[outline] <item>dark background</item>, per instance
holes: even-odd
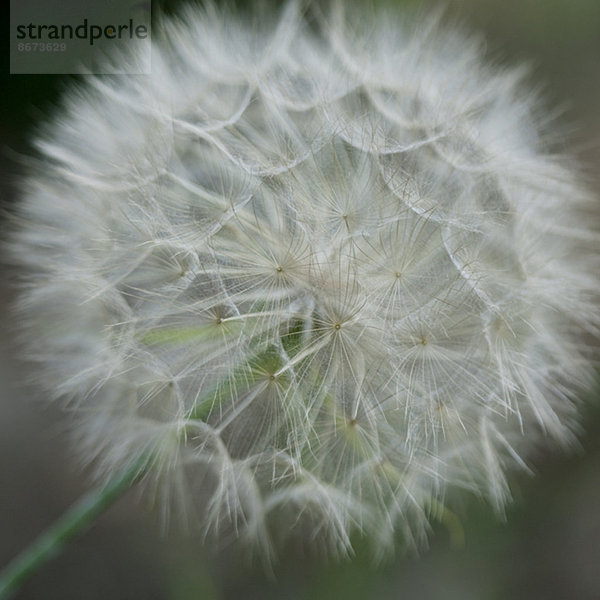
[[[514,503],[508,507],[505,522],[497,517],[485,503],[468,500],[460,519],[465,533],[465,546],[457,548],[444,525],[434,523],[430,548],[417,557],[400,556],[375,569],[359,546],[355,560],[342,564],[324,564],[285,552],[270,579],[262,568],[230,549],[214,556],[198,540],[176,531],[161,532],[156,514],[132,489],[88,531],[26,584],[17,598],[58,600],[195,599],[333,599],[501,600],[600,600],[600,404],[598,390],[589,393],[581,447],[569,456],[552,451],[535,462],[536,477],[518,477],[513,482]],[[600,0],[447,0],[447,18],[458,15],[470,28],[486,34],[490,56],[511,65],[526,60],[534,65],[533,87],[541,86],[549,105],[564,109],[560,122],[571,126],[564,147],[574,148],[586,175],[600,199],[598,168],[600,164]],[[87,490],[89,482],[67,440],[65,419],[58,406],[47,406],[27,383],[29,369],[17,362],[12,321],[7,307],[12,297],[10,270],[0,270],[0,542],[0,566],[10,559]],[[44,75],[8,75],[8,39],[0,98],[0,203],[8,211],[15,201],[20,173],[19,155],[30,152],[28,140],[59,103],[62,91],[76,77]],[[176,10],[179,1],[153,3],[153,12]],[[420,0],[399,0],[396,4],[419,5]]]

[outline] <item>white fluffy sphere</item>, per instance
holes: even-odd
[[[166,500],[197,510],[205,529],[234,530],[265,546],[293,531],[303,530],[335,551],[347,552],[352,531],[368,534],[378,547],[393,546],[393,531],[402,531],[408,543],[423,534],[429,511],[447,503],[447,491],[460,488],[486,496],[500,509],[509,495],[505,471],[522,467],[541,441],[569,442],[576,425],[576,391],[592,377],[585,339],[597,333],[595,236],[584,217],[591,200],[568,162],[550,151],[536,98],[522,89],[523,69],[499,69],[483,63],[481,43],[429,20],[408,23],[393,12],[376,16],[355,6],[346,13],[339,3],[316,19],[306,19],[292,1],[274,18],[258,12],[252,22],[213,9],[187,9],[181,21],[166,22],[155,36],[151,76],[92,77],[65,99],[66,109],[37,141],[44,160],[28,179],[21,213],[28,223],[14,237],[13,254],[30,275],[20,301],[32,356],[52,397],[69,399],[82,454],[108,476],[147,455]]]

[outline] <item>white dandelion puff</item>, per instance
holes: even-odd
[[[32,358],[51,397],[69,399],[83,455],[106,477],[151,455],[150,473],[170,511],[181,505],[189,519],[197,515],[205,532],[244,537],[265,548],[292,532],[343,555],[351,551],[352,534],[365,534],[379,547],[393,547],[395,529],[410,543],[421,541],[432,507],[443,505],[450,488],[485,495],[499,511],[511,495],[506,472],[527,468],[531,452],[544,442],[570,443],[577,428],[577,393],[592,380],[589,340],[598,335],[596,234],[584,218],[592,203],[577,171],[548,145],[550,127],[541,116],[537,98],[523,89],[524,71],[485,64],[479,40],[440,26],[436,19],[406,20],[393,11],[375,15],[355,5],[344,11],[341,1],[311,20],[292,1],[275,17],[264,12],[249,22],[211,7],[184,10],[182,19],[164,22],[155,38],[151,75],[140,77],[91,77],[65,100],[65,110],[37,141],[42,160],[25,183],[21,215],[25,223],[13,238],[13,256],[27,276],[20,306]]]

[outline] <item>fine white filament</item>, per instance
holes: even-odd
[[[184,11],[181,19],[164,23],[155,37],[151,76],[92,77],[65,98],[66,108],[37,141],[42,160],[25,183],[22,217],[26,222],[13,239],[13,254],[28,275],[20,303],[31,356],[51,397],[68,400],[82,454],[105,478],[148,455],[164,506],[200,520],[205,531],[234,532],[269,550],[281,536],[302,534],[334,553],[348,553],[353,532],[368,535],[380,551],[393,546],[396,531],[411,545],[422,538],[432,506],[451,502],[449,491],[462,489],[485,496],[499,510],[510,497],[505,472],[525,468],[532,451],[551,440],[568,444],[577,428],[577,392],[591,381],[590,341],[599,331],[595,301],[598,261],[591,251],[598,239],[588,224],[589,195],[569,161],[550,151],[552,125],[542,119],[537,98],[522,87],[526,71],[484,64],[481,41],[427,19],[408,21],[394,12],[372,14],[355,5],[305,13],[292,1],[276,14],[258,10],[245,18],[211,7]]]

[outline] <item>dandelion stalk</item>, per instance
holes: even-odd
[[[143,476],[148,461],[144,460],[134,464],[131,468],[116,476],[104,486],[88,493],[69,509],[52,525],[35,540],[20,554],[0,571],[0,600],[5,600],[11,597],[36,571],[60,552],[68,542],[85,531],[94,521],[101,514],[118,499]]]

